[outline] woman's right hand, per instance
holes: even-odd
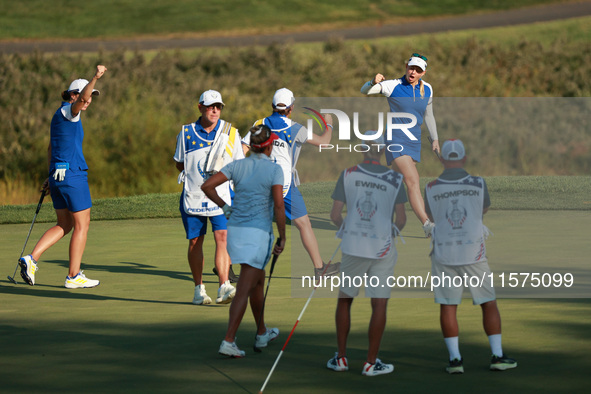
[[[383,81],[385,81],[385,77],[381,74],[379,73],[374,77],[373,82],[374,85],[379,83]]]
[[[101,65],[97,65],[97,70],[95,76],[98,79],[100,79],[103,75],[107,69],[105,66]]]
[[[50,189],[49,180],[49,176],[44,182],[42,185],[41,191],[44,191],[46,196],[47,195],[50,194]]]

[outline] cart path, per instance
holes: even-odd
[[[119,49],[136,50],[167,49],[181,49],[201,47],[237,47],[259,45],[268,45],[279,42],[322,42],[332,38],[355,39],[367,39],[449,31],[507,26],[564,19],[591,15],[591,0],[571,3],[563,3],[537,6],[513,10],[496,12],[479,15],[468,15],[425,20],[406,23],[377,25],[373,26],[322,31],[299,32],[267,35],[251,35],[216,37],[162,38],[150,38],[94,40],[20,41],[0,41],[0,53],[31,53],[35,51],[46,52],[94,52],[100,50],[110,51]]]

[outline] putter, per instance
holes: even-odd
[[[258,335],[258,329],[261,323],[262,317],[263,317],[264,309],[271,279],[273,273],[274,267],[277,261],[278,257],[278,255],[274,255],[272,261],[269,277],[267,284],[263,302],[261,313],[258,320],[255,333],[255,342],[253,346],[253,350],[258,353],[262,352],[262,350],[256,346],[256,338]],[[276,243],[277,247],[280,243],[281,238],[278,238]]]
[[[262,394],[265,388],[269,381],[271,376],[275,369],[285,349],[293,334],[303,315],[315,292],[318,287],[317,285],[312,291],[298,318],[285,342],[272,367],[264,383],[259,391],[259,394]],[[323,276],[328,267],[332,262],[337,253],[341,246],[342,240],[335,250],[331,258],[323,271]]]
[[[437,150],[433,151],[435,155],[436,155],[439,160],[440,160],[440,156],[438,151]],[[432,146],[433,143],[433,140],[430,135],[429,137],[428,135],[428,140]]]
[[[45,190],[42,190],[39,202],[38,203],[35,214],[28,233],[27,237],[20,256],[16,266],[12,277],[10,276],[7,277],[9,281],[15,284],[17,284],[17,282],[14,278],[15,275],[18,268],[20,264],[20,259],[23,255],[32,230],[34,224],[37,216],[42,206],[43,200],[45,196]]]

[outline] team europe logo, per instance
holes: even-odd
[[[197,162],[197,167],[198,171],[204,180],[208,178],[208,174],[204,171],[201,165],[204,160],[203,158],[202,160],[201,160]]]
[[[360,216],[361,220],[366,221],[370,221],[372,217],[377,211],[377,202],[373,199],[372,194],[373,192],[369,191],[365,191],[366,195],[364,199],[359,199],[356,203],[356,207],[357,211]]]
[[[448,209],[446,212],[446,218],[451,225],[453,229],[461,229],[463,224],[466,219],[467,215],[467,210],[462,206],[458,206],[458,199],[453,199],[455,200],[451,200],[452,205]]]

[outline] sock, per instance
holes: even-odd
[[[501,357],[503,356],[501,334],[496,334],[488,336],[488,337],[492,352],[492,354],[496,356]]]
[[[455,336],[457,337],[452,337],[444,338],[445,343],[447,347],[449,353],[450,361],[455,359],[459,359],[460,360],[462,358],[459,349],[459,337]]]

